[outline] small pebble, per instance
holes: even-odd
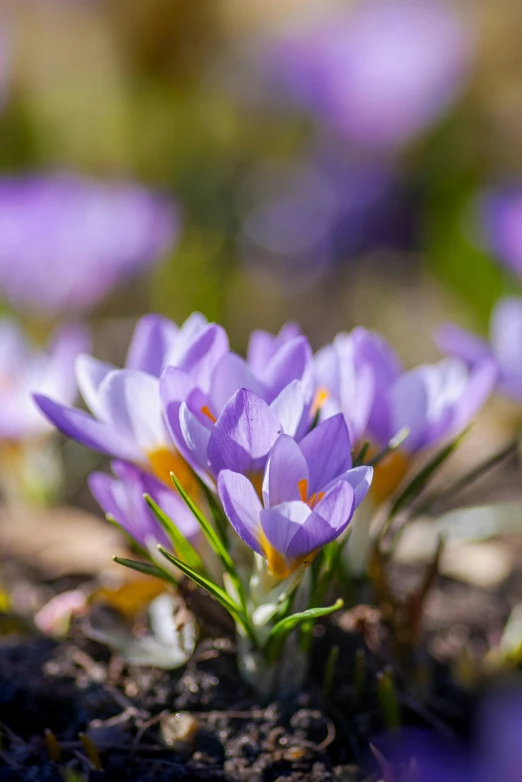
[[[162,718],[160,725],[160,730],[162,738],[166,746],[178,752],[189,752],[193,747],[195,738],[199,730],[199,724],[197,719],[189,712],[178,712],[174,714],[169,714]]]

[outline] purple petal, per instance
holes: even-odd
[[[178,333],[184,343],[189,343],[208,326],[208,322],[205,316],[199,312],[193,312],[184,322],[179,328]]]
[[[348,524],[352,517],[354,509],[355,497],[352,487],[344,481],[339,481],[318,504],[312,513],[298,530],[291,540],[286,553],[288,557],[300,557],[320,548],[333,540],[341,534]]]
[[[88,482],[91,493],[94,497],[106,515],[110,515],[121,524],[121,507],[120,503],[116,502],[113,493],[113,485],[117,483],[116,479],[104,473],[98,472],[94,472],[88,478]]]
[[[252,475],[264,468],[269,453],[275,441],[281,432],[280,425],[274,414],[263,400],[252,391],[240,389],[225,406],[212,431],[208,447],[208,456],[210,465],[215,476],[223,469],[228,469],[248,475]]]
[[[266,400],[270,402],[290,383],[294,380],[302,380],[305,385],[312,382],[312,352],[308,340],[302,335],[285,343],[277,352],[261,374],[261,378],[266,388]]]
[[[212,379],[212,385],[209,396],[210,400],[210,406],[214,415],[219,416],[225,405],[239,389],[247,389],[254,392],[264,399],[264,388],[262,384],[256,377],[246,362],[241,357],[234,353],[228,352],[221,359],[214,372]]]
[[[137,324],[129,348],[126,361],[126,368],[141,371],[159,377],[165,364],[167,355],[176,343],[178,332],[176,325],[166,318],[155,314],[150,314],[141,318]]]
[[[265,471],[263,483],[263,496],[266,508],[286,502],[302,500],[306,501],[307,497],[309,472],[306,461],[296,441],[283,433],[276,441],[270,453]],[[301,496],[304,490],[305,496]]]
[[[458,435],[472,420],[491,394],[494,388],[498,375],[498,370],[496,365],[492,360],[486,359],[479,362],[470,372],[469,380],[467,388],[465,392],[457,403],[455,408],[451,430],[452,435]]]
[[[470,366],[474,364],[478,361],[491,355],[491,350],[487,342],[477,337],[472,333],[453,324],[447,323],[440,326],[436,332],[435,341],[442,352],[460,359]]]
[[[390,415],[388,398],[389,390],[403,372],[402,366],[394,350],[381,335],[357,327],[351,334],[354,349],[357,372],[357,381],[352,398],[347,404],[356,406],[356,412],[352,416],[355,420],[354,428],[358,427],[357,433],[361,436],[368,428],[380,444],[386,444],[390,437],[389,428]],[[344,405],[343,410],[350,409]]]
[[[522,300],[515,298],[506,298],[497,304],[492,316],[491,327],[491,338],[494,355],[500,367],[503,377],[515,380],[517,386],[522,384]]]
[[[314,359],[316,382],[317,387],[327,389],[333,397],[339,399],[340,395],[340,383],[338,354],[336,349],[332,343],[324,347],[317,352]]]
[[[397,380],[390,390],[388,399],[390,415],[389,426],[386,439],[391,439],[404,427],[409,427],[409,433],[404,446],[408,451],[414,452],[424,444],[427,425],[428,407],[428,386],[431,379],[432,367],[425,365],[404,374]],[[380,445],[386,445],[382,441]]]
[[[0,371],[3,376],[12,376],[22,371],[31,357],[31,351],[27,340],[18,324],[12,318],[2,317],[0,320]]]
[[[143,461],[143,453],[136,443],[124,432],[118,432],[110,425],[97,421],[85,412],[63,405],[40,394],[35,394],[33,398],[40,409],[50,422],[65,435],[74,439],[88,447],[119,458],[131,461]]]
[[[75,374],[75,361],[82,350],[88,348],[89,340],[88,332],[82,326],[63,326],[55,334],[48,355],[36,353],[26,358],[26,364],[18,378],[18,405],[22,402],[21,396],[25,398],[26,414],[31,415],[34,409],[32,402],[29,395],[31,391],[37,391],[45,396],[49,396],[67,404],[72,403],[77,395],[77,386]],[[14,374],[7,372],[7,376],[12,378]],[[4,409],[3,414],[9,413]],[[29,413],[26,408],[31,408]]]
[[[159,379],[142,372],[124,369],[111,371],[100,384],[99,403],[105,420],[134,440],[144,451],[148,452],[163,448],[168,442],[166,429],[163,419],[163,410],[161,405]]]
[[[189,398],[190,395],[195,388],[195,384],[193,380],[185,371],[175,367],[167,367],[163,372],[160,379],[160,396],[165,415],[167,427],[172,438],[177,447],[181,447],[183,443],[183,439],[180,428],[179,421],[179,414],[181,403]]]
[[[211,378],[215,368],[218,363],[228,350],[229,345],[227,335],[223,328],[215,324],[209,324],[195,336],[177,362],[177,366],[188,373],[196,385],[204,391],[209,391]]]
[[[307,462],[309,470],[309,494],[318,493],[335,478],[350,469],[352,465],[351,446],[347,425],[342,415],[338,414],[321,423],[307,435],[300,443],[301,450]]]
[[[242,475],[228,470],[223,470],[218,476],[218,493],[228,519],[239,536],[251,549],[259,554],[263,554],[259,541],[260,524],[259,515],[262,510],[262,506],[254,488],[248,479]]]
[[[285,387],[270,405],[270,407],[279,421],[281,425],[282,432],[292,436],[301,439],[309,425],[310,402],[305,400],[305,394],[301,381],[295,380]]]
[[[354,329],[351,334],[358,362],[368,363],[372,367],[377,378],[377,382],[379,386],[388,386],[402,374],[403,368],[401,363],[397,355],[393,349],[383,337],[379,334],[359,327]]]
[[[179,411],[180,425],[180,430],[184,445],[189,455],[189,461],[194,467],[200,475],[204,475],[208,482],[208,460],[207,453],[211,430],[203,425],[195,415],[191,412],[186,403],[182,403]]]
[[[360,505],[368,493],[373,477],[373,468],[368,466],[362,466],[353,468],[342,474],[322,490],[328,492],[340,479],[350,485],[354,491],[355,504],[354,510]]]
[[[352,443],[358,440],[366,430],[374,402],[376,385],[378,381],[379,370],[376,366],[372,365],[365,356],[363,361],[359,356],[357,342],[363,342],[361,332],[364,330],[356,330],[350,335],[339,335],[334,342],[339,364],[339,393],[340,407],[345,417]],[[364,331],[364,343],[369,342],[370,334]]]
[[[294,538],[302,527],[312,515],[312,511],[305,503],[298,501],[294,501],[281,504],[273,508],[262,510],[259,515],[262,529],[266,538],[276,551],[285,557],[290,556],[288,552]],[[310,553],[312,547],[301,553]]]
[[[109,373],[115,369],[113,365],[100,361],[93,357],[87,354],[82,354],[77,357],[75,364],[76,378],[79,390],[87,406],[96,417],[100,416],[99,392],[99,387],[101,383]]]
[[[300,335],[300,330],[298,325],[293,323],[286,323],[281,329],[278,335],[274,336],[268,332],[261,330],[253,331],[251,334],[248,347],[247,358],[248,363],[255,373],[262,372],[266,367],[277,351],[281,346],[290,340]]]
[[[169,545],[169,541],[165,533],[146,504],[142,494],[149,489],[144,486],[144,474],[128,465],[125,470],[120,469],[120,465],[114,464],[113,468],[119,479],[100,473],[94,473],[89,478],[89,485],[91,492],[104,511],[115,519],[126,532],[144,548],[146,548],[148,539],[152,538],[163,545]]]

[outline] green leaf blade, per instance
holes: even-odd
[[[284,640],[289,633],[304,622],[311,621],[327,616],[339,610],[343,607],[344,603],[343,599],[338,599],[333,605],[325,607],[318,607],[310,608],[286,617],[277,622],[271,630],[265,645],[265,652],[268,657],[274,657],[280,649]]]
[[[198,569],[203,569],[203,564],[200,556],[184,535],[170,518],[157,504],[148,494],[144,494],[145,501],[164,530],[171,540],[175,551],[179,554],[180,558],[193,568]]]

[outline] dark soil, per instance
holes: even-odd
[[[0,782],[36,781],[147,782],[177,780],[292,780],[360,782],[374,777],[369,742],[386,728],[386,719],[378,696],[377,677],[391,661],[387,658],[385,632],[374,609],[361,608],[342,614],[326,627],[319,626],[314,643],[310,675],[303,692],[285,700],[263,705],[238,678],[233,643],[229,637],[202,640],[193,659],[183,668],[174,672],[128,667],[105,648],[83,637],[78,627],[74,639],[58,644],[47,639],[11,637],[0,644],[0,720],[3,738],[0,753]],[[446,667],[427,658],[417,669],[424,672],[419,681],[394,671],[394,684],[404,723],[465,733],[470,707],[468,695],[452,684]],[[324,665],[333,646],[340,647],[333,677],[325,692]],[[184,740],[172,740],[171,725],[187,724]]]

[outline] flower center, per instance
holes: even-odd
[[[286,560],[284,556],[273,547],[266,537],[262,530],[260,533],[260,543],[267,560],[267,565],[269,573],[279,580],[287,578],[291,575],[303,564],[307,565],[312,562],[317,552],[315,551],[302,555],[291,560]]]
[[[322,408],[330,396],[330,392],[324,387],[321,387],[317,389],[312,405],[310,413],[312,420]]]
[[[325,492],[320,492],[314,493],[308,498],[308,479],[301,479],[298,483],[298,487],[300,495],[301,501],[305,503],[313,510],[318,503],[322,500],[325,495]]]
[[[160,448],[147,454],[153,474],[161,481],[174,490],[170,477],[170,472],[174,473],[184,488],[191,497],[196,500],[199,495],[200,491],[198,480],[195,475],[183,457],[177,451],[166,448]]]
[[[217,419],[211,411],[209,407],[210,406],[204,405],[201,409],[201,411],[205,416],[209,418],[212,423],[216,423]]]

